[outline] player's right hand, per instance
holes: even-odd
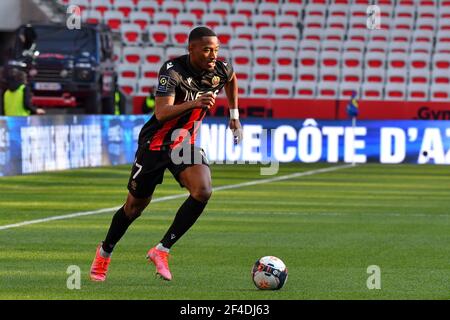
[[[198,97],[195,101],[195,107],[209,109],[214,106],[215,102],[215,94],[212,92],[208,92]]]

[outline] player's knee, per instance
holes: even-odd
[[[139,203],[133,202],[127,202],[124,209],[125,213],[130,220],[134,220],[138,218],[142,213],[147,206],[149,202],[145,201],[146,202],[137,202]]]
[[[201,187],[196,189],[191,192],[191,196],[195,199],[201,202],[205,202],[204,203],[208,202],[212,194],[212,189],[207,187]]]

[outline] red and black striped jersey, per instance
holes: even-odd
[[[231,64],[217,60],[214,71],[206,71],[200,72],[192,67],[189,61],[189,55],[183,55],[172,60],[166,61],[159,71],[157,88],[155,96],[175,96],[174,105],[181,104],[187,101],[193,101],[200,95],[211,91],[217,94],[233,76],[233,69]],[[203,119],[206,114],[206,110],[198,108],[190,110],[174,119],[161,123],[156,119],[155,115],[145,124],[140,133],[139,138],[139,144],[149,143],[151,150],[160,150],[164,147],[168,147],[172,149],[190,136],[190,143],[194,145],[197,132]]]

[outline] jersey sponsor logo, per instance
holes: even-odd
[[[214,76],[211,81],[213,87],[217,87],[215,86],[219,85],[220,81],[220,77],[216,76]]]
[[[165,75],[161,75],[159,78],[159,82],[158,86],[157,91],[162,92],[167,92],[168,89],[168,85],[170,77]]]

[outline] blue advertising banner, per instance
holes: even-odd
[[[316,121],[312,119],[300,120],[271,120],[256,118],[243,120],[244,136],[242,145],[234,146],[231,131],[227,128],[228,120],[223,118],[210,118],[205,120],[200,127],[197,142],[205,151],[211,163],[236,162],[303,162],[307,163],[322,162],[335,162],[359,163],[374,162],[390,164],[406,163],[450,165],[450,121],[359,121],[354,128],[351,121]],[[62,170],[74,168],[126,164],[133,162],[140,130],[149,117],[141,115],[102,116],[58,115],[60,116],[0,117],[0,176],[25,174],[45,171]]]

